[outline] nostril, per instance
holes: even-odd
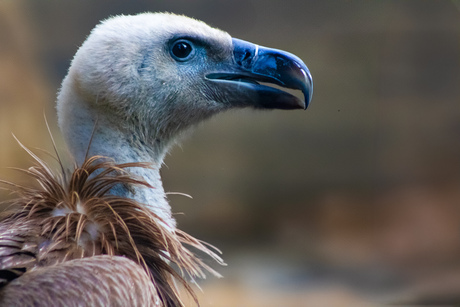
[[[248,51],[246,51],[242,60],[242,62],[243,62],[247,60],[251,57],[251,53]]]
[[[237,64],[243,67],[248,68],[250,67],[253,57],[253,52],[250,51],[252,50],[247,49],[239,52],[235,52],[235,60]]]

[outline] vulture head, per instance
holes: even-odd
[[[248,107],[274,109],[294,109],[307,107],[312,95],[312,79],[306,66],[298,57],[283,51],[266,48],[234,38],[225,32],[212,28],[204,23],[190,18],[169,14],[147,13],[133,16],[120,16],[106,20],[96,27],[74,57],[68,76],[64,80],[58,101],[59,124],[73,152],[79,158],[78,152],[84,151],[89,143],[90,131],[80,131],[93,128],[96,121],[102,121],[98,126],[122,131],[125,135],[153,151],[155,160],[160,161],[169,145],[182,130],[224,110],[237,107]],[[269,83],[302,91],[305,97],[303,101],[287,92],[268,86]]]

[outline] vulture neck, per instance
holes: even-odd
[[[160,174],[160,169],[165,155],[169,146],[155,140],[151,142],[145,142],[143,136],[130,125],[121,122],[119,118],[114,118],[96,104],[90,103],[80,96],[71,84],[65,80],[59,94],[57,107],[58,113],[59,125],[71,153],[78,164],[82,165],[85,158],[97,155],[105,156],[114,159],[116,163],[146,162],[151,163],[151,168],[145,168],[137,167],[128,169],[132,174],[146,181],[152,188],[137,186],[128,188],[120,186],[115,188],[110,192],[116,195],[131,198],[146,206],[162,220],[165,227],[174,232],[176,224],[164,191]]]

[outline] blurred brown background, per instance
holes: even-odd
[[[44,112],[62,149],[54,111],[55,94],[76,50],[99,20],[118,14],[130,14],[148,11],[169,11],[197,18],[229,32],[232,36],[294,53],[304,60],[311,70],[315,84],[314,99],[308,111],[281,111],[261,112],[242,110],[220,115],[201,126],[167,158],[163,172],[166,190],[191,194],[194,200],[171,194],[172,211],[186,213],[177,217],[180,228],[221,248],[229,266],[219,269],[225,279],[211,278],[203,283],[202,306],[378,306],[415,299],[420,303],[460,303],[460,3],[456,1],[411,0],[375,1],[237,0],[221,1],[140,1],[66,1],[0,0],[0,178],[22,180],[8,166],[30,166],[30,159],[13,140],[12,132],[27,146],[53,150],[43,118]]]

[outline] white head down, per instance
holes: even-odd
[[[212,115],[234,107],[249,107],[272,109],[287,109],[306,108],[311,98],[312,82],[308,69],[298,57],[283,51],[266,48],[233,38],[227,33],[210,27],[202,22],[182,16],[163,13],[146,13],[133,16],[118,16],[104,21],[94,29],[75,55],[70,68],[62,84],[57,103],[59,125],[70,151],[78,163],[82,163],[86,155],[103,155],[113,158],[117,163],[134,162],[153,162],[154,169],[132,169],[133,173],[144,177],[155,189],[138,188],[113,192],[134,198],[147,205],[159,215],[172,230],[175,226],[162,186],[159,169],[167,151],[185,129],[198,123]],[[269,83],[300,90],[305,94],[305,101],[277,88],[259,84],[259,82]]]

